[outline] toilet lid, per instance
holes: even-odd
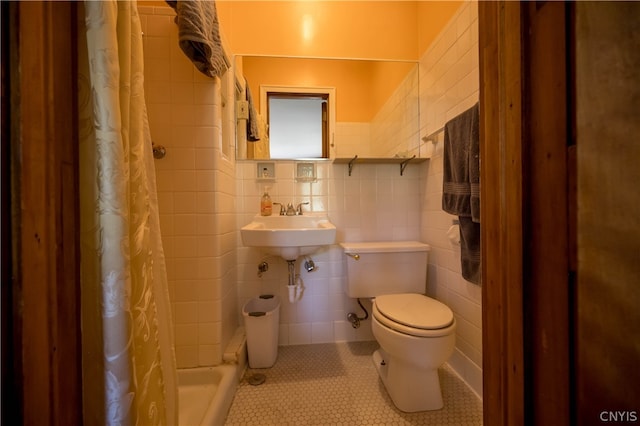
[[[378,311],[383,315],[395,322],[413,328],[428,330],[435,330],[444,328],[449,326],[453,323],[454,319],[451,309],[442,303],[436,300],[421,294],[391,294],[376,297],[375,302]]]

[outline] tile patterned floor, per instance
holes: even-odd
[[[371,355],[378,346],[376,342],[354,342],[350,343],[280,346],[277,362],[271,369],[248,369],[239,386],[225,425],[435,425],[482,425],[482,403],[447,365],[439,370],[445,406],[442,410],[417,413],[404,413],[395,408],[382,383],[372,362]],[[266,382],[258,386],[250,385],[247,380],[255,373],[266,374]]]

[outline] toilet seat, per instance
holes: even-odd
[[[420,337],[436,337],[449,334],[454,323],[453,313],[449,307],[438,301],[421,294],[406,293],[402,294],[392,294],[379,296],[373,302],[373,314],[376,320],[386,327],[405,334]]]

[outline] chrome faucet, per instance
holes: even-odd
[[[309,205],[309,202],[302,202],[297,205],[296,212],[297,215],[302,215],[303,213],[302,209],[302,205]]]
[[[286,208],[283,203],[275,202],[271,204],[280,206],[279,215],[284,216],[290,216],[303,215],[302,206],[311,204],[308,202],[303,202],[299,203],[296,207],[291,203],[287,203]]]
[[[285,215],[285,207],[282,203],[276,202],[271,203],[275,205],[277,205],[276,204],[280,206],[279,216],[280,215]]]
[[[285,208],[284,204],[276,202],[273,202],[274,206],[276,204],[280,206],[279,215],[284,216],[284,215],[289,216],[303,215],[302,206],[310,204],[308,202],[303,202],[299,203],[295,208],[292,203],[288,203]]]
[[[288,216],[292,216],[297,215],[296,210],[291,202],[287,204],[286,213],[284,213]]]

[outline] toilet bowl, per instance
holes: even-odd
[[[413,241],[395,242],[341,243],[347,258],[347,280],[345,291],[350,297],[363,298],[373,298],[371,326],[373,334],[380,346],[373,356],[373,361],[387,392],[398,409],[407,412],[434,410],[444,407],[438,374],[438,369],[452,354],[455,344],[455,333],[456,323],[451,309],[444,304],[425,295],[428,245]]]
[[[394,404],[402,411],[409,412],[436,410],[444,407],[438,374],[438,369],[452,354],[455,344],[455,320],[450,309],[440,302],[423,295],[410,293],[380,296],[373,301],[372,331],[381,348],[373,355],[374,364]]]

